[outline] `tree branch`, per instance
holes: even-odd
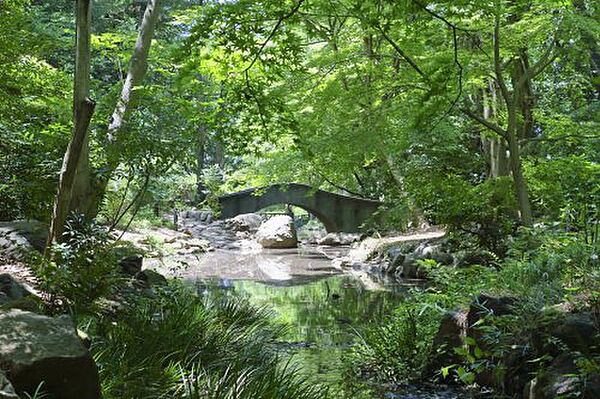
[[[272,30],[266,39],[261,45],[258,52],[257,52],[249,65],[244,69],[243,73],[247,74],[247,73],[254,65],[262,53],[266,46],[273,38],[283,22],[285,20],[291,17],[298,11],[302,4],[306,0],[299,0],[297,4],[294,6],[290,12],[280,17]]]
[[[488,120],[466,108],[463,108],[462,111],[463,113],[485,127],[491,130],[496,133],[501,137],[508,140],[508,133],[498,125]]]
[[[350,194],[361,198],[367,199],[371,199],[362,194],[359,193],[348,189],[342,186],[335,183],[329,179],[323,174],[317,171],[318,175],[320,175],[323,180],[339,190],[345,191]]]
[[[458,91],[456,96],[448,109],[434,125],[432,129],[436,127],[454,108],[459,102],[463,92],[463,67],[458,57],[458,41],[457,30],[466,31],[465,29],[459,28],[444,17],[432,11],[419,1],[417,0],[413,0],[413,2],[420,6],[423,10],[435,18],[443,22],[452,29],[453,39],[454,65],[455,64],[458,70]]]
[[[512,100],[502,73],[502,62],[500,56],[500,12],[497,12],[495,16],[495,20],[493,40],[494,54],[494,69],[496,77],[496,80],[500,89],[503,98],[504,98],[507,108],[510,109]]]
[[[266,128],[266,122],[264,117],[262,105],[258,97],[255,93],[250,82],[249,71],[255,64],[265,48],[275,35],[277,31],[280,27],[283,21],[293,16],[299,9],[305,0],[299,0],[289,13],[281,16],[277,21],[277,22],[266,39],[261,45],[258,51],[253,58],[251,62],[242,72],[245,78],[245,83],[250,95],[256,103],[261,123]]]
[[[376,29],[381,33],[383,37],[394,49],[418,74],[426,80],[428,80],[427,76],[419,67],[414,60],[411,59],[399,46],[394,40],[390,38],[380,26],[377,26]]]
[[[557,42],[553,40],[544,53],[536,63],[531,67],[526,69],[521,77],[518,82],[518,87],[523,87],[527,81],[532,79],[542,72],[546,67],[556,59],[557,54],[552,54]]]

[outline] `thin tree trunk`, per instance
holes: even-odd
[[[121,95],[113,112],[108,128],[108,138],[109,142],[114,142],[116,135],[123,125],[125,116],[131,101],[134,88],[140,84],[147,70],[147,62],[153,36],[159,13],[160,0],[148,0],[148,1],[140,27],[133,54],[130,63],[130,67],[121,92]]]
[[[107,133],[108,143],[107,154],[108,161],[104,168],[109,172],[104,175],[109,176],[117,167],[119,163],[118,150],[116,146],[116,138],[123,125],[126,114],[131,105],[135,87],[141,83],[147,71],[147,60],[159,13],[159,7],[162,0],[148,0],[139,30],[138,35],[131,59],[129,69],[118,100],[110,120]],[[98,212],[110,177],[94,180],[89,163],[89,148],[85,144],[76,178],[75,198],[73,208],[83,213],[89,218],[93,218]]]
[[[483,140],[488,154],[490,167],[489,174],[490,179],[509,175],[509,161],[507,155],[507,150],[504,139],[501,137],[487,137]],[[489,82],[487,91],[484,91],[483,112],[484,119],[491,120],[495,118],[496,114],[496,107],[497,101],[496,88],[493,82]]]
[[[508,111],[509,124],[507,133],[508,137],[510,157],[510,163],[515,189],[517,196],[519,210],[521,223],[525,226],[531,226],[533,222],[532,213],[530,203],[527,183],[523,175],[521,161],[519,144],[517,114],[517,108],[513,101],[510,101],[511,105]]]
[[[61,237],[64,229],[64,225],[67,218],[72,195],[73,186],[82,151],[87,143],[88,127],[94,111],[95,103],[89,99],[90,67],[91,13],[91,0],[77,0],[76,21],[77,28],[76,39],[76,62],[74,82],[73,117],[74,121],[73,134],[65,154],[60,174],[59,181],[47,243],[47,248]]]
[[[205,129],[203,126],[199,131],[199,136],[197,144],[196,153],[196,202],[200,203],[206,199],[206,195],[205,192],[206,188],[203,182],[203,172],[205,164]]]
[[[533,222],[532,214],[527,184],[522,172],[522,166],[521,161],[517,127],[518,127],[516,98],[519,98],[519,85],[513,89],[517,92],[510,93],[503,76],[502,63],[500,56],[500,15],[499,11],[495,18],[494,37],[494,67],[496,78],[500,91],[505,103],[508,115],[508,127],[506,131],[506,137],[510,154],[510,164],[518,205],[521,223],[526,226],[531,226]]]
[[[532,138],[534,134],[533,129],[533,115],[534,99],[533,90],[530,78],[524,80],[521,87],[515,91],[515,96],[518,92],[518,97],[515,97],[515,105],[519,108],[520,116],[517,120],[517,129],[519,138],[522,139]],[[526,71],[530,68],[528,55],[526,50],[524,48],[513,62],[514,66],[512,80],[513,87],[516,88],[521,80],[525,75]]]
[[[214,164],[216,164],[222,170],[224,169],[225,165],[225,148],[223,143],[217,138],[215,141],[215,145]]]

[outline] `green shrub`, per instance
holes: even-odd
[[[571,229],[585,230],[595,223],[597,225],[600,218],[600,164],[588,161],[584,155],[572,155],[570,156],[546,160],[532,164],[526,162],[525,170],[529,183],[532,199],[537,211],[550,220],[561,220],[565,226]]]
[[[380,326],[369,328],[360,335],[361,340],[351,351],[346,372],[350,374],[349,381],[357,375],[368,378],[373,382],[385,382],[402,383],[418,379],[424,366],[437,325],[441,316],[441,312],[425,312],[420,303],[416,305],[406,303],[398,308],[391,317]]]
[[[51,247],[51,260],[41,260],[37,266],[37,274],[41,281],[42,289],[50,294],[52,304],[56,307],[52,311],[68,310],[75,315],[93,312],[95,307],[94,303],[98,298],[105,297],[111,293],[115,287],[118,278],[117,271],[118,254],[113,245],[109,244],[109,238],[105,229],[93,222],[88,222],[80,215],[73,215],[67,222],[62,242]]]
[[[439,175],[434,172],[430,174],[417,171],[407,178],[407,188],[415,198],[416,205],[423,211],[425,217],[434,224],[445,225],[452,232],[460,232],[473,238],[478,245],[499,255],[504,252],[504,239],[514,231],[515,225],[515,207],[512,183],[509,178],[490,179],[478,184],[474,184],[457,175]]]

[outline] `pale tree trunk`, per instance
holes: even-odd
[[[116,137],[124,122],[125,115],[130,106],[135,87],[139,85],[143,79],[147,70],[147,60],[159,12],[160,0],[148,0],[139,30],[138,35],[132,56],[128,73],[118,100],[109,123],[107,135],[109,145],[107,149],[108,161],[106,168],[109,175],[118,165],[118,150],[115,145]],[[97,179],[93,178],[89,161],[89,148],[86,137],[80,162],[75,180],[74,197],[71,209],[84,214],[89,218],[93,218],[97,214],[108,183],[109,178]]]
[[[140,27],[133,54],[130,63],[130,67],[122,89],[120,97],[114,110],[108,128],[108,138],[109,142],[114,142],[116,135],[123,125],[125,116],[131,101],[134,88],[140,84],[147,70],[147,62],[153,36],[159,13],[160,0],[148,0],[145,12]]]
[[[486,148],[486,152],[489,158],[489,178],[495,178],[509,175],[509,162],[507,154],[507,148],[505,144],[505,140],[501,137],[485,137],[483,141]],[[489,82],[488,90],[484,91],[483,112],[484,119],[489,120],[495,119],[497,98],[496,93],[496,88],[493,82]]]
[[[64,225],[68,215],[77,168],[80,161],[81,154],[88,140],[88,127],[94,111],[95,103],[89,99],[90,67],[91,14],[91,0],[77,0],[76,21],[77,28],[76,39],[76,61],[74,83],[73,114],[73,134],[64,157],[59,179],[58,189],[55,199],[52,218],[47,243],[47,249],[54,242],[60,239],[64,229]]]
[[[199,131],[199,135],[196,150],[196,202],[200,203],[206,199],[205,191],[206,189],[203,182],[203,174],[205,163],[205,129],[203,126]]]

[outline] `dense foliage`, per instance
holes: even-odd
[[[363,341],[349,362],[348,373],[370,376],[380,383],[403,382],[418,376],[426,361],[435,332],[445,312],[465,306],[483,291],[520,298],[517,316],[481,323],[494,350],[475,349],[469,341],[460,361],[439,371],[469,385],[482,369],[502,370],[501,353],[545,322],[539,311],[566,302],[598,315],[598,257],[600,237],[600,8],[596,1],[460,0],[170,0],[156,2],[157,21],[145,25],[148,2],[135,0],[93,1],[89,87],[84,88],[95,106],[82,148],[76,155],[74,185],[63,193],[72,216],[62,237],[52,237],[38,272],[56,310],[91,316],[89,330],[100,338],[93,349],[103,373],[106,397],[320,398],[318,390],[308,388],[264,344],[277,336],[263,311],[239,303],[206,301],[183,289],[167,290],[156,297],[133,302],[116,321],[99,313],[98,299],[111,296],[121,282],[114,269],[119,256],[104,229],[128,228],[137,214],[154,223],[184,207],[216,207],[219,194],[275,183],[297,182],[339,193],[383,201],[377,218],[363,229],[368,232],[401,231],[426,223],[447,228],[452,251],[483,253],[489,260],[465,269],[423,263],[433,283],[427,288],[412,290],[413,301],[397,309],[387,324],[363,332]],[[0,221],[31,218],[47,222],[59,219],[52,204],[63,177],[78,124],[75,71],[76,20],[74,1],[0,0]],[[582,375],[598,371],[598,358],[585,353],[577,359]],[[530,351],[526,361],[546,366],[545,353]],[[164,339],[176,330],[178,339]],[[177,328],[185,318],[187,328]]]

